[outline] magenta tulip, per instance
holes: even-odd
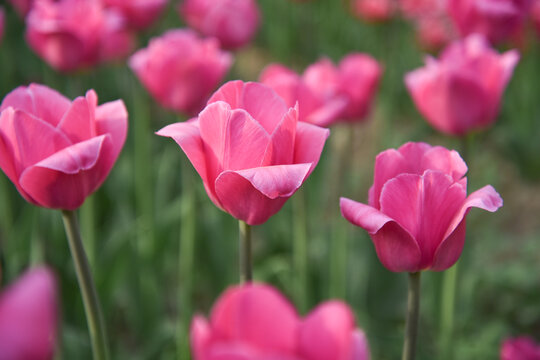
[[[241,360],[262,359],[301,360],[369,360],[369,352],[367,341],[363,332],[355,327],[354,317],[347,305],[339,301],[328,301],[318,306],[304,319],[300,318],[293,306],[274,288],[263,284],[249,284],[230,288],[217,300],[213,308],[209,322],[201,316],[196,316],[192,322],[191,335],[192,350],[195,360],[237,359]]]
[[[218,38],[223,47],[229,49],[235,49],[243,46],[250,42],[255,35],[260,21],[259,9],[255,0],[184,0],[179,9],[181,15],[189,26],[204,35]]]
[[[456,27],[462,36],[479,33],[487,37],[492,43],[496,43],[521,36],[531,1],[529,0],[452,0],[447,3],[449,13]]]
[[[18,279],[18,281],[0,293],[0,360],[52,360],[56,341],[57,321],[57,309],[56,282],[52,273],[46,268],[36,268],[28,271]]]
[[[5,22],[5,13],[4,8],[0,6],[0,42],[1,44],[2,40],[4,34]]]
[[[71,71],[93,66],[104,61],[114,60],[126,56],[132,49],[132,37],[126,28],[124,19],[119,13],[105,9],[100,1],[88,0],[36,0],[26,19],[27,26],[26,37],[29,46],[54,69],[62,71]]]
[[[264,69],[260,77],[260,81],[274,89],[285,101],[288,106],[294,106],[298,101],[300,121],[327,127],[341,120],[350,122],[364,120],[369,113],[382,71],[377,61],[367,55],[359,53],[352,53],[343,58],[338,67],[334,66],[329,59],[322,59],[307,68],[301,77],[284,66],[276,64],[271,65]]]
[[[119,10],[124,16],[127,19],[129,26],[137,30],[142,30],[153,24],[161,14],[167,5],[167,0],[104,0],[106,5]]]
[[[42,85],[32,84],[28,87],[19,87],[7,95],[0,106],[0,167],[14,184],[21,195],[31,203],[43,207],[73,210],[81,206],[87,196],[94,192],[104,181],[118,157],[126,138],[127,126],[127,112],[123,102],[119,100],[97,106],[97,94],[92,90],[88,91],[85,97],[78,97],[73,102],[51,89]]]
[[[540,359],[540,345],[536,344],[532,338],[525,336],[519,337],[506,339],[503,343],[501,348],[500,359],[503,360],[536,360]]]
[[[442,132],[453,135],[463,135],[469,132],[484,129],[492,125],[498,113],[502,95],[507,84],[519,59],[519,54],[515,49],[500,55],[492,49],[483,37],[479,35],[473,35],[461,41],[457,41],[446,48],[438,60],[430,57],[426,58],[426,66],[406,74],[405,83],[417,107],[431,125]]]
[[[174,111],[194,115],[202,110],[211,93],[222,80],[232,63],[232,56],[228,53],[221,50],[217,41],[213,38],[202,39],[191,30],[171,30],[159,37],[152,39],[148,47],[140,50],[131,57],[129,63],[132,69],[146,88],[161,105]]]
[[[376,159],[373,184],[369,192],[369,206],[343,197],[340,202],[342,215],[350,222],[365,229],[370,234],[379,258],[383,265],[391,271],[398,272],[404,271],[415,272],[422,270],[442,271],[452,266],[458,259],[463,249],[465,237],[465,218],[470,208],[475,207],[493,212],[502,206],[502,200],[497,192],[489,185],[467,196],[467,166],[456,151],[451,151],[439,146],[433,147],[424,143],[407,143],[397,150],[389,149],[379,154]]]
[[[205,109],[196,118],[184,123],[172,124],[160,130],[157,134],[173,138],[186,154],[203,181],[207,193],[214,204],[234,217],[251,225],[264,223],[268,218],[278,212],[288,198],[294,194],[311,173],[317,164],[329,131],[310,124],[298,122],[298,108],[288,108],[280,97],[267,86],[257,83],[245,83],[241,81],[233,81],[225,84],[211,97]]]

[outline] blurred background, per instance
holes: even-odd
[[[369,236],[340,217],[339,196],[345,196],[365,203],[372,180],[375,155],[382,150],[415,140],[463,151],[463,140],[444,136],[432,129],[417,111],[405,87],[403,74],[422,65],[426,52],[410,22],[398,16],[383,22],[364,22],[352,13],[347,1],[325,0],[298,3],[287,0],[259,0],[262,23],[253,42],[235,53],[235,61],[227,79],[256,80],[267,63],[280,62],[300,72],[324,55],[336,62],[351,51],[368,52],[385,67],[370,118],[364,123],[334,126],[318,166],[299,192],[268,222],[253,229],[255,280],[275,284],[303,314],[320,302],[332,298],[344,299],[355,310],[358,325],[366,331],[374,360],[395,359],[400,356],[405,317],[407,274],[390,273],[379,263]],[[24,41],[25,23],[7,3],[5,32],[0,48],[0,96],[31,82],[43,83],[74,99],[93,87],[99,95],[99,103],[123,98],[129,113],[129,131],[126,145],[106,182],[83,206],[79,213],[83,235],[104,311],[114,359],[161,359],[188,358],[186,329],[193,313],[207,313],[223,289],[237,282],[237,220],[216,208],[208,198],[199,178],[178,146],[171,140],[152,134],[167,124],[187,119],[161,108],[146,91],[124,61],[67,74],[58,73],[36,56]],[[476,135],[467,152],[469,192],[491,183],[504,198],[504,207],[494,214],[473,210],[468,217],[467,240],[457,273],[456,304],[451,353],[441,354],[441,273],[423,273],[418,359],[497,359],[502,338],[526,333],[540,340],[540,38],[530,28],[519,45],[522,57],[504,95],[500,114],[494,127]],[[35,207],[25,202],[4,174],[0,176],[0,243],[4,272],[3,285],[11,282],[29,265],[46,262],[55,269],[60,283],[62,323],[57,359],[91,359],[90,344],[81,300],[59,212]],[[293,247],[294,221],[304,215],[307,221],[307,293],[298,294],[298,275],[293,264]],[[137,48],[146,46],[150,38],[172,28],[184,27],[173,1],[154,25],[137,35]],[[193,231],[195,235],[193,263],[182,268],[180,260],[191,249],[180,249],[180,236]],[[182,225],[181,218],[192,213],[196,226],[192,229]],[[307,212],[300,211],[304,200]]]

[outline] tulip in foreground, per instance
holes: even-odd
[[[184,0],[179,8],[180,14],[189,26],[204,35],[218,38],[223,47],[229,49],[235,49],[244,46],[250,42],[254,36],[259,25],[260,19],[259,9],[255,0]]]
[[[514,338],[509,338],[504,341],[501,347],[500,360],[536,360],[540,359],[540,345],[536,343],[532,338],[525,336],[522,336]]]
[[[119,100],[98,106],[96,93],[92,90],[88,91],[85,97],[79,97],[72,101],[55,91],[43,85],[33,84],[27,87],[19,87],[7,95],[0,106],[0,167],[16,187],[19,192],[28,202],[43,207],[67,210],[74,210],[81,206],[87,196],[94,192],[103,183],[115,162],[126,139],[127,125],[127,112],[123,102]]]
[[[214,204],[238,219],[252,225],[260,224],[279,211],[289,197],[295,193],[311,173],[317,164],[329,131],[310,124],[298,122],[298,108],[288,108],[280,97],[271,89],[263,84],[238,81],[233,81],[225,84],[211,97],[205,109],[195,118],[187,122],[172,124],[160,130],[157,134],[173,138],[186,154],[203,181],[207,193]]]
[[[264,284],[251,284],[230,288],[219,298],[213,308],[209,321],[200,316],[194,318],[191,329],[191,340],[194,360],[243,359],[324,360],[369,360],[368,344],[364,333],[355,326],[354,316],[347,305],[339,301],[329,301],[321,304],[304,318],[300,317],[294,308],[276,289]]]
[[[463,135],[469,132],[484,129],[492,125],[498,113],[502,95],[507,84],[519,59],[519,54],[515,49],[500,55],[490,47],[486,40],[481,35],[473,35],[461,41],[453,43],[443,51],[439,59],[428,57],[426,61],[426,66],[408,73],[405,78],[406,85],[417,107],[431,125],[443,133],[454,135]]]
[[[36,268],[26,272],[12,285],[3,290],[0,294],[0,360],[52,360],[56,343],[57,317],[56,281],[52,273],[46,268]]]
[[[159,37],[152,39],[148,47],[140,50],[130,58],[129,65],[143,84],[159,103],[166,108],[182,113],[194,115],[202,110],[211,93],[222,80],[232,63],[232,56],[228,53],[221,50],[216,39],[212,38],[202,39],[194,32],[190,30],[171,30]]]
[[[374,181],[369,193],[369,206],[343,197],[340,202],[342,215],[352,223],[368,231],[372,239],[380,261],[389,271],[400,272],[405,271],[413,273],[423,270],[442,271],[452,266],[458,259],[463,249],[465,238],[465,218],[471,208],[476,207],[492,212],[502,206],[502,200],[497,192],[489,185],[467,196],[467,166],[456,151],[451,151],[439,146],[433,147],[424,143],[407,143],[397,150],[393,149],[386,150],[377,156],[375,164]]]

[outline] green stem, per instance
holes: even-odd
[[[94,196],[89,196],[85,201],[83,205],[80,209],[81,226],[81,230],[84,235],[85,247],[87,254],[88,260],[91,268],[95,268],[95,252],[96,248],[95,239],[95,209],[94,211],[95,205]]]
[[[442,358],[449,359],[453,357],[451,355],[452,351],[452,341],[454,320],[456,287],[458,267],[458,262],[455,265],[445,271],[444,273],[441,298],[441,352]]]
[[[308,271],[307,267],[308,257],[307,250],[308,246],[307,231],[306,204],[306,200],[302,189],[296,193],[293,199],[294,214],[293,225],[294,236],[293,241],[293,265],[295,280],[296,300],[296,304],[299,310],[303,312],[307,310],[308,276]]]
[[[244,222],[240,220],[239,223],[239,256],[240,278],[240,284],[248,283],[252,281],[252,247],[251,230],[251,226]]]
[[[402,360],[412,360],[415,358],[416,348],[416,343],[418,328],[420,297],[420,278],[421,272],[414,273],[409,273],[408,303],[407,308],[406,327],[404,343],[402,356]]]
[[[64,225],[70,250],[74,263],[76,273],[81,293],[92,344],[93,355],[94,360],[107,360],[109,356],[107,345],[107,341],[103,317],[101,311],[97,293],[85,252],[79,229],[75,212],[71,211],[63,210],[62,213]]]

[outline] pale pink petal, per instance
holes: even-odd
[[[351,356],[348,360],[370,360],[370,355],[368,342],[365,334],[361,329],[356,329],[352,335],[352,352]]]
[[[407,162],[403,155],[398,150],[392,149],[388,149],[378,154],[376,158],[374,170],[374,181],[369,193],[369,205],[377,209],[380,209],[380,195],[382,188],[386,182],[399,174],[408,172]]]
[[[327,138],[330,134],[330,130],[313,125],[301,122],[298,122],[296,131],[294,157],[294,163],[310,163],[312,164],[310,169],[308,175],[313,171],[319,160]]]
[[[261,164],[261,166],[288,164],[293,163],[294,157],[295,139],[298,120],[298,106],[290,108],[272,134],[271,138],[265,153],[264,159]]]
[[[318,126],[324,127],[328,127],[338,120],[340,120],[340,117],[349,105],[349,101],[346,97],[342,96],[336,96],[331,99],[325,102],[315,110],[310,112],[304,116],[301,120]]]
[[[448,149],[440,146],[435,146],[425,152],[421,162],[421,167],[424,169],[439,170],[451,176],[455,181],[459,181],[467,173],[468,169],[466,164],[458,153],[454,150],[449,151]]]
[[[205,318],[197,315],[193,319],[190,330],[190,340],[192,352],[195,359],[201,360],[206,359],[206,353],[212,336],[211,332],[212,330],[209,324]]]
[[[87,140],[96,135],[94,123],[94,108],[91,108],[88,100],[84,97],[79,97],[74,100],[69,109],[65,114],[60,122],[56,127],[69,138],[73,144],[75,143]]]

